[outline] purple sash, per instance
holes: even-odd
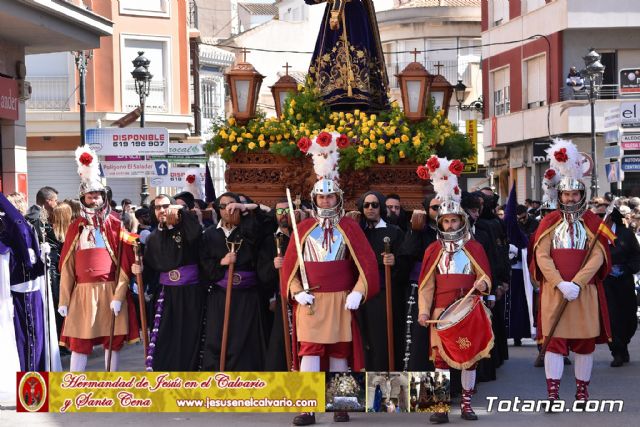
[[[419,280],[420,273],[422,264],[421,262],[416,262],[416,264],[415,262],[412,270],[411,270],[409,278],[411,282],[413,282],[417,283]]]
[[[257,285],[257,277],[256,272],[250,271],[234,271],[232,283],[234,289],[247,289],[253,287]],[[228,269],[227,269],[223,278],[219,280],[216,284],[225,290],[227,288],[228,278]]]
[[[160,284],[167,286],[177,286],[193,284],[197,284],[199,281],[199,270],[196,264],[181,266],[176,269],[166,272],[161,272],[159,280]]]

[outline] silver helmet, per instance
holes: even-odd
[[[328,220],[337,223],[344,214],[343,197],[343,192],[335,181],[331,179],[323,178],[315,183],[310,194],[313,210],[314,217],[320,221]],[[321,195],[328,195],[331,194],[336,194],[338,202],[333,208],[320,208],[316,202],[316,196]]]
[[[470,239],[469,224],[469,220],[467,214],[461,206],[459,202],[450,199],[441,202],[436,220],[437,226],[437,238],[442,244],[446,252],[454,252],[458,250]],[[461,227],[454,231],[444,231],[441,222],[445,215],[459,215],[461,222]]]
[[[78,172],[81,182],[79,188],[79,198],[83,208],[83,212],[87,214],[103,213],[108,215],[109,205],[107,198],[107,191],[100,178],[100,171],[97,154],[88,146],[81,146],[76,149],[75,155],[78,168]],[[86,206],[85,199],[86,195],[94,192],[99,192],[102,197],[102,202],[99,206],[93,207]]]
[[[557,186],[558,200],[557,202],[559,209],[563,215],[564,219],[569,222],[575,222],[579,220],[587,209],[586,196],[586,190],[584,185],[581,180],[566,176],[560,179],[560,181]],[[568,204],[562,203],[562,193],[567,191],[580,191],[581,197],[579,201],[575,203]]]

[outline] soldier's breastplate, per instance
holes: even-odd
[[[334,228],[330,238],[329,244],[325,247],[325,231],[321,226],[316,225],[304,242],[303,257],[305,261],[316,262],[338,261],[345,259],[346,251],[346,246],[342,233],[336,228]]]
[[[552,249],[580,249],[578,250],[586,249],[588,238],[585,227],[582,221],[578,221],[574,223],[570,223],[566,221],[562,221],[553,232],[552,241]]]
[[[443,252],[437,266],[439,274],[473,274],[475,273],[472,262],[463,250],[459,250],[451,253]]]

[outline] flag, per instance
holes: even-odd
[[[615,245],[615,241],[617,237],[613,231],[611,229],[605,222],[601,222],[598,228],[597,232],[602,235],[606,237],[612,245]]]
[[[137,241],[139,237],[139,235],[137,234],[128,232],[124,227],[121,227],[120,234],[120,240],[129,245],[134,245]]]

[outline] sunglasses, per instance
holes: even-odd
[[[229,205],[225,203],[221,203],[220,205],[219,203],[219,209],[222,210],[227,209],[225,208]]]
[[[290,210],[289,208],[276,208],[275,210],[277,215],[289,214]]]
[[[434,206],[430,206],[430,210],[431,209],[435,211],[439,211],[440,207],[440,205],[432,205]]]
[[[604,218],[606,214],[604,213],[598,213],[597,216],[601,217],[599,218]]]
[[[170,204],[164,204],[162,205],[156,205],[154,206],[155,210],[165,209],[165,210],[169,208],[170,206]]]
[[[379,208],[380,204],[377,202],[364,202],[363,204],[363,208],[367,209],[371,207],[371,208],[375,209]]]

